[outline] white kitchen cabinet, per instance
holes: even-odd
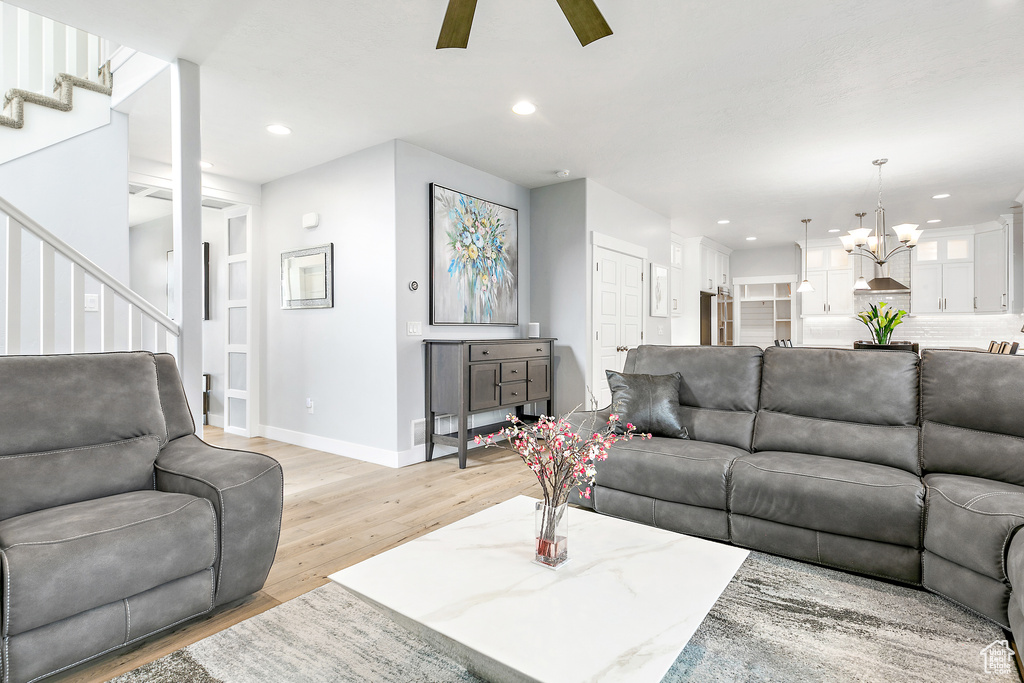
[[[935,263],[966,262],[974,262],[974,238],[971,233],[964,234],[948,235],[921,239],[914,251],[914,264]]]
[[[978,313],[1004,313],[1008,311],[1008,265],[1006,232],[1004,228],[977,233],[974,238],[974,311]]]
[[[929,263],[915,266],[911,296],[912,311],[916,314],[968,313],[974,312],[974,277],[975,263]]]
[[[852,269],[836,269],[832,270],[807,271],[806,277],[815,291],[801,293],[801,310],[803,315],[852,315],[854,306]]]
[[[706,244],[701,243],[700,248],[701,271],[702,275],[701,289],[710,292],[717,292],[719,287],[728,287],[730,283],[729,270],[729,254]]]

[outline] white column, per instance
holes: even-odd
[[[199,65],[180,59],[171,64],[172,96],[171,109],[172,123],[173,232],[174,268],[178,291],[172,316],[180,326],[177,360],[188,401],[198,433],[202,435],[202,313],[202,222],[201,193],[200,76]]]

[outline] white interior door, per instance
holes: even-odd
[[[226,210],[228,231],[227,242],[227,263],[228,273],[226,310],[227,334],[226,352],[225,431],[234,434],[247,437],[254,436],[254,409],[253,400],[255,388],[253,348],[253,310],[251,305],[254,282],[252,267],[253,234],[252,227],[252,211],[249,206]]]
[[[594,245],[593,299],[593,375],[590,382],[590,389],[596,399],[599,408],[610,405],[611,397],[605,374],[605,370],[622,371],[627,350],[642,343],[643,319],[644,259]]]

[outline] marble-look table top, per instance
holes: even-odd
[[[521,495],[329,576],[332,580],[384,610],[396,620],[451,653],[473,671],[492,681],[538,681],[556,683],[591,681],[660,681],[691,637],[748,554],[745,550],[573,508],[569,512],[569,562],[556,571],[533,563],[534,499]]]

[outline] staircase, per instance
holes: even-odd
[[[118,46],[98,37],[0,1],[0,92],[5,93],[0,118],[0,164],[89,131],[109,123],[113,77],[109,59]]]
[[[0,352],[6,355],[141,350],[177,353],[180,326],[154,306],[0,196],[0,255],[2,298],[0,302]]]

